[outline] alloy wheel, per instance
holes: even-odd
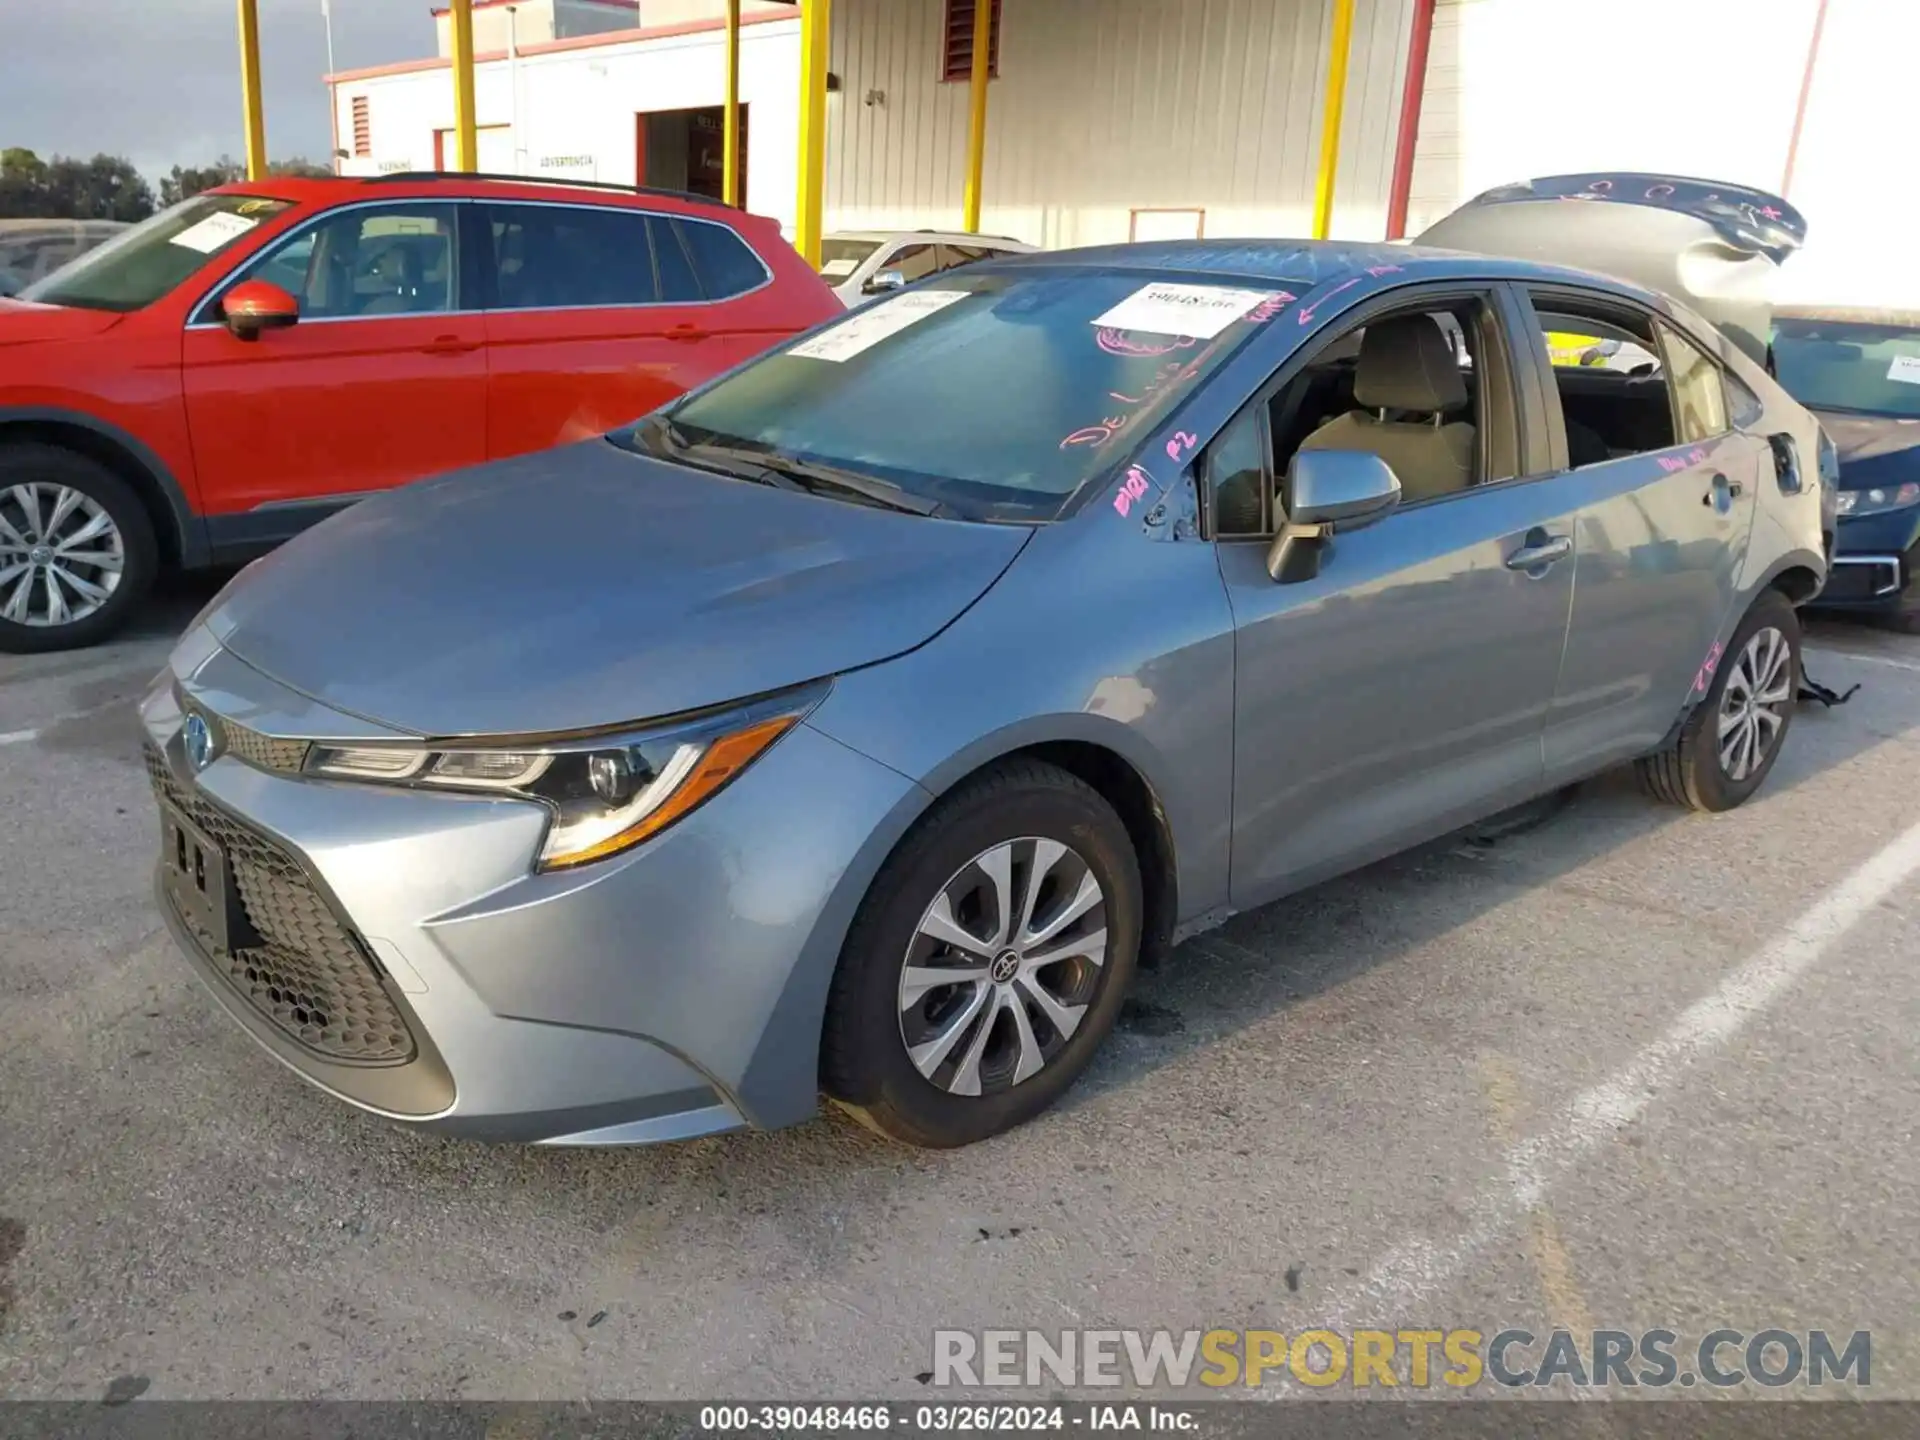
[[[1729,780],[1738,784],[1754,774],[1766,761],[1785,725],[1787,710],[1793,699],[1792,647],[1780,630],[1766,626],[1754,632],[1729,672],[1721,698],[1717,734],[1721,768]]]
[[[0,490],[0,619],[37,628],[57,627],[83,621],[107,604],[122,578],[127,560],[124,537],[106,507],[82,490],[57,482],[24,482]]]
[[[923,914],[903,961],[898,993],[901,1037],[917,1070],[937,1087],[955,1095],[980,1096],[1006,1090],[1031,1078],[1057,1056],[1079,1026],[1095,996],[1107,957],[1106,895],[1084,857],[1069,846],[1050,839],[1027,837],[996,844],[969,861],[947,881]]]

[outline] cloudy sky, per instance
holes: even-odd
[[[244,150],[234,0],[0,0],[0,148],[21,144],[42,154],[124,154],[149,175]],[[301,155],[323,163],[331,143],[325,92],[326,38],[320,0],[259,0],[268,148],[275,159]],[[429,0],[332,0],[335,58],[340,69],[432,54],[435,40]]]

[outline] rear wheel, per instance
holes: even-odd
[[[823,1040],[822,1081],[827,1094],[873,1129],[908,1144],[948,1149],[986,1138],[1031,1119],[1071,1086],[1111,1029],[1138,961],[1142,887],[1127,830],[1108,802],[1076,777],[1046,764],[1016,760],[987,773],[947,797],[902,843],[875,881],[851,929],[833,985]]]
[[[60,447],[33,443],[0,448],[0,651],[16,653],[61,650],[95,644],[121,627],[151,584],[157,563],[154,535],[145,508],[124,481],[96,461]]]
[[[1757,791],[1772,768],[1791,723],[1801,680],[1801,634],[1797,613],[1781,593],[1770,590],[1754,603],[1726,648],[1708,690],[1668,749],[1637,762],[1642,786],[1655,798],[1696,810],[1722,811],[1737,807]]]

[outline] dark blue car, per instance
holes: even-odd
[[[1920,631],[1920,449],[1920,312],[1826,308],[1784,308],[1777,313],[1772,340],[1772,366],[1780,385],[1817,415],[1833,446],[1824,463],[1837,467],[1838,513],[1832,568],[1819,607],[1881,613],[1908,630]]]

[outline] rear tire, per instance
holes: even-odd
[[[850,929],[829,996],[820,1077],[829,1097],[880,1134],[913,1146],[953,1149],[1004,1132],[1042,1112],[1073,1084],[1110,1031],[1137,966],[1143,911],[1138,863],[1124,824],[1103,797],[1076,777],[1049,765],[1019,758],[995,767],[951,793],[912,830],[878,874]]]
[[[79,648],[97,643],[122,628],[151,586],[159,559],[149,515],[132,488],[105,466],[87,456],[50,444],[25,443],[0,447],[0,653],[35,653]]]
[[[1705,697],[1695,706],[1676,739],[1665,750],[1636,762],[1640,785],[1649,795],[1664,802],[1699,811],[1722,812],[1742,804],[1758,790],[1777,759],[1793,717],[1801,680],[1801,633],[1797,614],[1785,596],[1771,589],[1754,602],[1722,654]]]

